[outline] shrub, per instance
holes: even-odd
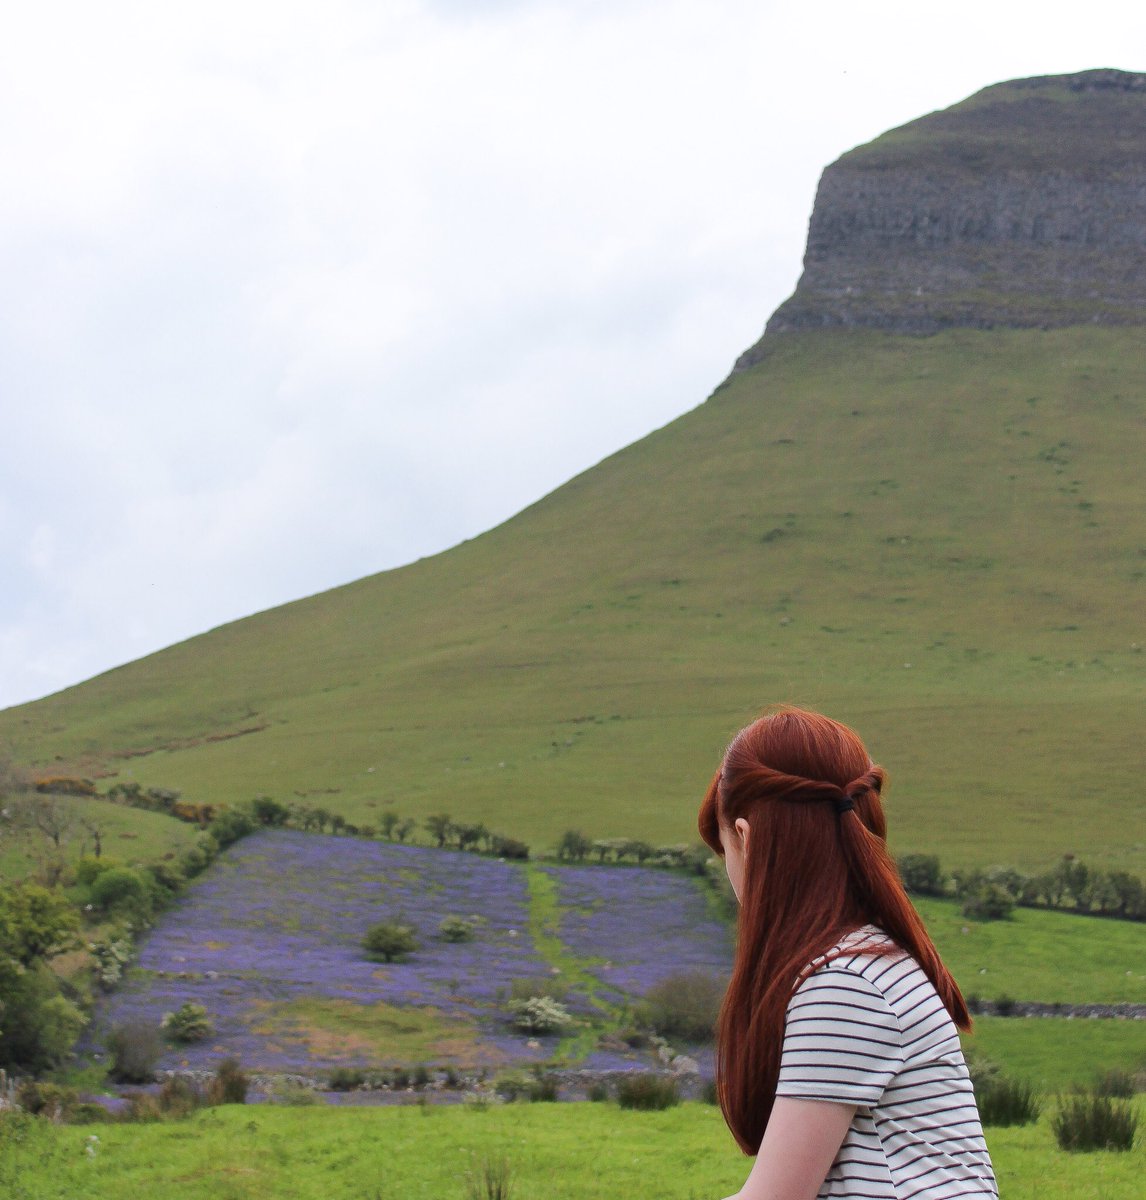
[[[241,1067],[238,1058],[230,1057],[221,1061],[208,1087],[207,1098],[210,1105],[237,1104],[245,1104],[249,1085],[249,1079]]]
[[[564,832],[557,846],[557,857],[561,860],[576,861],[580,862],[584,860],[592,848],[592,841],[578,830],[570,829]]]
[[[116,912],[145,917],[150,911],[149,889],[139,873],[128,867],[114,867],[99,874],[91,885],[91,901],[94,907],[105,912]]]
[[[587,1094],[588,1101],[599,1103],[608,1101],[609,1095],[608,1085],[603,1081],[598,1080],[590,1085]]]
[[[701,1102],[712,1105],[717,1105],[719,1101],[719,1095],[717,1085],[715,1079],[709,1079],[704,1082],[701,1095]]]
[[[69,1121],[79,1102],[79,1095],[75,1089],[48,1082],[29,1080],[22,1081],[16,1092],[16,1102],[26,1112],[55,1121]]]
[[[107,1041],[107,1047],[112,1056],[112,1064],[109,1072],[114,1082],[139,1084],[151,1082],[154,1077],[155,1066],[163,1051],[163,1044],[158,1027],[139,1021],[118,1025],[112,1032]]]
[[[650,1073],[634,1073],[626,1076],[617,1085],[617,1099],[621,1108],[645,1110],[662,1110],[679,1104],[679,1094],[676,1081],[672,1077]]]
[[[707,1042],[712,1040],[716,1021],[726,986],[723,981],[702,970],[694,970],[671,975],[653,988],[646,996],[648,1021],[657,1032],[667,1038],[677,1038],[690,1042]]]
[[[549,1035],[556,1034],[571,1024],[572,1017],[563,1005],[549,997],[534,997],[523,1000],[510,1000],[509,1005],[513,1026],[518,1030],[532,1034]]]
[[[984,1126],[1009,1126],[1033,1123],[1039,1118],[1040,1106],[1037,1096],[1028,1082],[997,1075],[983,1082],[977,1090],[976,1097],[981,1121]]]
[[[55,1068],[63,1062],[86,1023],[86,1018],[73,1003],[60,994],[60,982],[43,961],[37,961],[20,974],[5,980],[0,1016],[0,1067],[39,1071]]]
[[[103,988],[110,989],[120,981],[125,967],[130,960],[133,950],[130,938],[125,936],[88,944],[88,949],[92,956],[96,979]]]
[[[254,832],[256,828],[256,821],[253,815],[242,809],[227,809],[213,820],[208,830],[220,848],[225,848]]]
[[[181,1044],[186,1044],[204,1040],[212,1035],[214,1031],[206,1007],[186,1001],[178,1010],[165,1014],[161,1022],[161,1028],[164,1034],[170,1041]]]
[[[387,962],[402,961],[417,949],[417,942],[412,927],[397,921],[385,921],[374,925],[367,931],[362,944],[368,958],[374,961]]]
[[[471,919],[453,915],[448,915],[442,919],[439,925],[439,934],[442,940],[451,943],[460,943],[472,941],[475,935],[475,925]]]
[[[162,1120],[164,1113],[158,1097],[145,1092],[137,1092],[126,1096],[128,1103],[126,1115],[127,1120],[137,1122],[156,1122]]]
[[[328,1086],[330,1090],[340,1092],[347,1092],[355,1090],[363,1086],[366,1081],[365,1072],[357,1068],[345,1067],[336,1067],[330,1071],[328,1078]]]
[[[466,1177],[466,1190],[467,1200],[511,1200],[512,1192],[512,1171],[506,1157],[485,1157]]]
[[[556,1102],[558,1098],[559,1085],[556,1077],[551,1074],[538,1074],[530,1081],[527,1092],[528,1098],[532,1103],[543,1102]]]
[[[1052,1120],[1052,1128],[1060,1148],[1067,1151],[1115,1150],[1123,1152],[1132,1148],[1139,1119],[1128,1101],[1090,1094],[1080,1094],[1062,1100]]]
[[[300,1083],[287,1080],[280,1080],[271,1087],[269,1098],[271,1102],[280,1105],[298,1107],[316,1105],[320,1102],[315,1090]]]
[[[427,1086],[430,1080],[429,1072],[425,1065],[419,1064],[414,1069],[411,1077],[413,1086],[418,1087],[423,1087]]]
[[[996,920],[1008,918],[1012,913],[1015,902],[1009,891],[1000,883],[985,880],[966,894],[962,906],[962,915],[979,920]]]
[[[491,851],[497,857],[512,860],[529,860],[530,849],[527,844],[517,839],[497,835],[493,835],[491,839]]]
[[[519,1072],[515,1072],[498,1077],[494,1084],[496,1094],[511,1103],[527,1093],[530,1085],[530,1081],[527,1076]]]
[[[994,1005],[995,1015],[1005,1017],[1013,1016],[1016,1009],[1016,1002],[1012,997],[1005,995],[1001,995],[995,1000]]]
[[[942,872],[938,855],[908,854],[898,858],[897,864],[904,887],[910,893],[920,895],[940,896],[944,894],[945,879]]]
[[[170,1076],[163,1084],[158,1095],[159,1106],[165,1114],[177,1117],[185,1117],[203,1105],[204,1096],[194,1082],[185,1076]]]

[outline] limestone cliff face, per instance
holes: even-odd
[[[794,294],[772,315],[762,340],[740,357],[738,369],[762,358],[770,336],[796,330],[865,327],[922,335],[957,325],[982,328],[1146,323],[1146,75],[1099,69],[1066,76],[1032,78],[996,85],[947,110],[919,119],[841,157],[824,172],[814,204],[802,277]]]

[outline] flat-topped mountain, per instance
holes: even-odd
[[[822,176],[811,219],[803,275],[794,294],[769,320],[767,333],[854,326],[923,335],[952,327],[1057,327],[1083,324],[1126,325],[1146,323],[1146,74],[1095,69],[1070,75],[1026,79],[995,85],[946,110],[920,118],[842,156]],[[760,342],[737,363],[742,368],[760,359]]]
[[[891,773],[890,820],[895,849],[939,852],[946,865],[1004,863],[1039,870],[1069,851],[1096,865],[1146,872],[1141,822],[1141,703],[1146,685],[1146,534],[1140,473],[1146,454],[1146,359],[1141,328],[1144,76],[1094,72],[1002,85],[878,139],[830,167],[815,210],[805,280],[772,322],[763,359],[731,376],[703,405],[597,465],[492,531],[434,557],[235,622],[0,716],[0,750],[37,771],[180,789],[189,799],[225,803],[268,794],[372,825],[387,808],[413,818],[443,812],[546,847],[566,829],[670,843],[695,838],[695,808],[728,736],[770,702],[808,703],[856,725]]]

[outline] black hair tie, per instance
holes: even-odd
[[[841,796],[833,799],[833,804],[836,815],[841,816],[847,812],[855,809],[855,801],[849,796],[845,794]]]

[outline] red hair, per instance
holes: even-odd
[[[742,816],[749,824],[735,963],[718,1022],[716,1066],[718,1095],[727,1124],[745,1154],[758,1151],[775,1097],[787,1006],[810,961],[825,956],[843,936],[868,923],[878,926],[922,967],[959,1029],[971,1028],[967,1006],[907,896],[886,846],[886,824],[880,796],[886,773],[872,762],[862,741],[850,728],[817,713],[787,706],[762,717],[736,735],[708,789],[699,814],[700,836],[721,857],[720,828],[731,830]]]

